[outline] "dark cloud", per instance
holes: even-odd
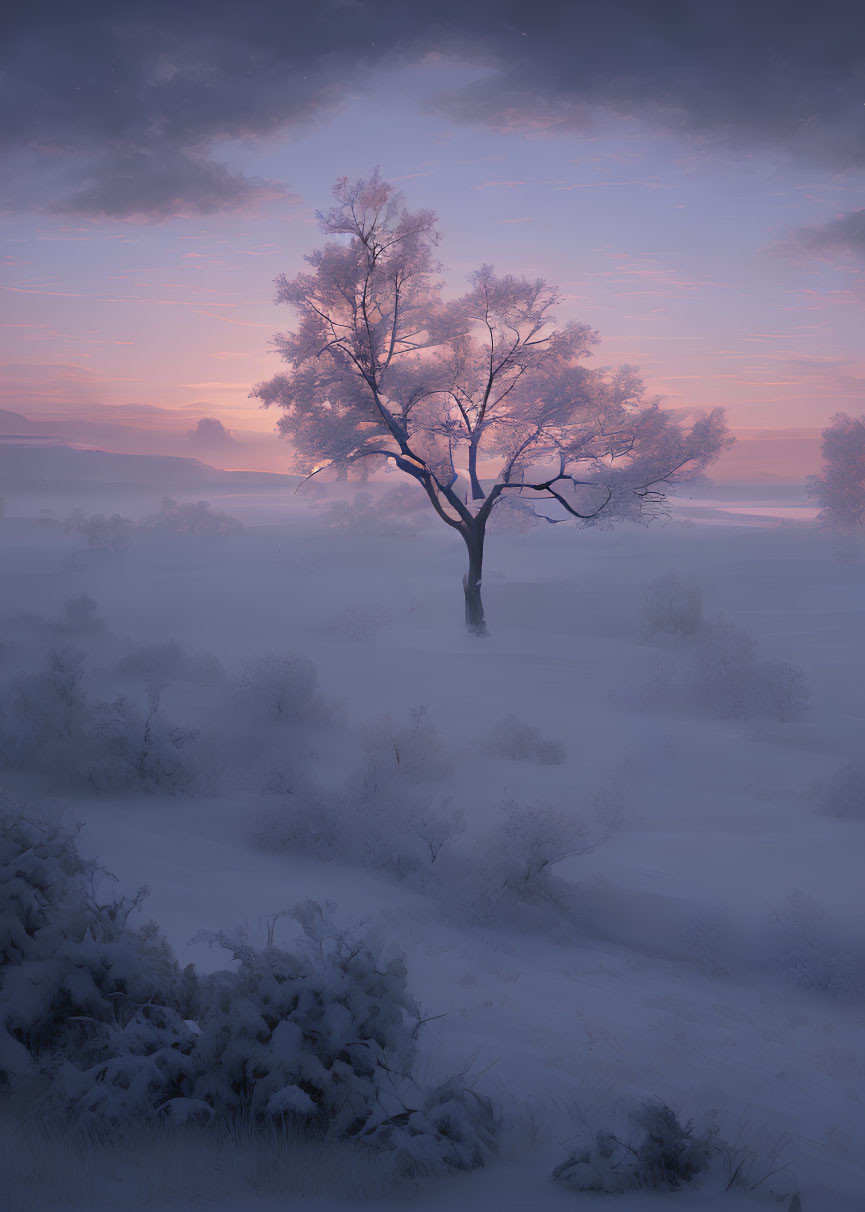
[[[816,254],[820,256],[839,257],[852,257],[865,262],[865,209],[860,209],[841,216],[823,225],[798,229],[787,244],[780,246],[780,251],[799,255]]]
[[[440,0],[434,7],[397,0],[247,0],[240,2],[89,0],[83,5],[21,3],[4,21],[0,60],[0,147],[13,165],[28,165],[6,189],[7,203],[115,215],[162,215],[237,207],[276,188],[233,173],[210,154],[219,139],[262,136],[330,110],[365,79],[433,51],[489,69],[485,80],[441,99],[439,106],[453,118],[501,127],[577,128],[598,111],[632,116],[685,135],[741,149],[774,146],[834,167],[865,167],[865,73],[862,0],[825,0],[819,8],[802,0],[550,0]]]
[[[860,0],[831,0],[819,7],[797,0],[726,0],[722,4],[689,0],[614,0],[601,3],[552,3],[539,0],[526,12],[521,31],[506,44],[501,37],[494,56],[498,70],[490,79],[466,87],[441,103],[452,116],[500,127],[540,126],[550,129],[579,128],[602,110],[642,121],[717,146],[746,151],[774,147],[838,167],[865,167],[865,13]]]

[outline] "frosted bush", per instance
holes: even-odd
[[[48,1082],[39,1104],[43,1114],[57,1114],[65,1122],[111,1122],[144,1113],[180,1091],[194,1037],[186,1021],[196,983],[191,968],[182,973],[155,925],[132,926],[130,919],[139,909],[147,889],[134,896],[99,900],[99,890],[106,877],[96,863],[81,858],[72,832],[6,801],[0,804],[0,1084],[15,1092],[39,1078]]]
[[[477,857],[470,866],[468,878],[470,887],[468,908],[482,921],[498,921],[507,916],[516,903],[535,905],[555,903],[555,887],[552,877],[554,867],[569,857],[588,853],[593,846],[586,823],[550,803],[538,803],[526,806],[505,800],[501,820],[483,836],[475,850]]]
[[[293,768],[278,767],[267,772],[262,791],[278,800],[260,813],[257,838],[262,845],[282,847],[326,861],[334,859],[386,871],[405,879],[430,868],[465,828],[464,812],[448,798],[432,796],[427,785],[443,777],[451,768],[444,742],[422,707],[411,712],[407,723],[394,724],[388,715],[367,726],[361,734],[366,752],[364,764],[348,776],[341,788],[326,790],[313,784]]]
[[[235,683],[237,693],[246,706],[255,714],[272,721],[297,721],[321,713],[322,705],[316,694],[318,679],[317,671],[312,661],[293,650],[282,654],[269,652],[251,661],[245,665]]]
[[[181,749],[199,736],[198,731],[169,722],[161,708],[162,687],[152,682],[145,684],[145,708],[140,710],[124,695],[110,701],[92,700],[86,687],[90,679],[83,651],[69,647],[50,651],[44,671],[15,677],[2,702],[3,738],[0,748],[0,760],[10,766],[38,771],[55,782],[85,782],[100,792],[130,789],[174,794],[190,788],[191,774],[181,758]]]
[[[325,861],[351,858],[353,850],[353,839],[347,831],[345,805],[340,797],[314,788],[297,788],[292,780],[287,783],[277,772],[266,780],[264,794],[278,798],[278,804],[264,809],[259,815],[255,838],[263,847],[284,849]]]
[[[279,801],[259,813],[255,839],[266,848],[282,848],[323,861],[337,860],[390,873],[404,879],[433,866],[439,857],[465,829],[464,813],[447,800],[434,801],[400,791],[391,784],[383,785],[369,777],[369,771],[363,770],[347,780],[343,790],[336,792],[308,787],[269,785],[268,791]]]
[[[336,928],[319,904],[309,901],[293,912],[305,935],[294,951],[283,950],[270,942],[264,950],[256,950],[243,935],[209,935],[210,940],[226,949],[239,966],[236,971],[217,974],[207,981],[211,1008],[197,1041],[194,1057],[199,1072],[191,1096],[212,1106],[218,1114],[264,1119],[288,1116],[340,1137],[355,1136],[368,1129],[393,1089],[389,1073],[408,1070],[414,1055],[413,1031],[418,1019],[418,1008],[407,992],[404,958],[399,953]]]
[[[381,1123],[364,1137],[370,1144],[382,1146],[394,1151],[399,1172],[408,1175],[435,1173],[445,1167],[464,1171],[483,1166],[487,1157],[496,1151],[495,1139],[498,1125],[493,1106],[488,1099],[454,1081],[427,1092],[418,1092],[423,1096],[414,1100],[420,1104],[417,1108],[407,1108]]]
[[[466,830],[465,813],[462,808],[454,805],[449,797],[441,801],[423,804],[415,808],[409,815],[409,826],[423,844],[428,855],[430,864],[434,864],[442,852],[453,843],[456,838]]]
[[[865,765],[857,762],[840,768],[827,784],[822,799],[821,809],[828,815],[845,819],[865,819]]]
[[[201,534],[228,534],[237,532],[243,529],[243,525],[238,519],[228,516],[224,512],[212,509],[208,501],[186,502],[178,502],[170,497],[164,496],[158,512],[142,520],[140,524],[145,529],[168,531],[174,533]]]
[[[453,763],[439,729],[431,722],[426,706],[411,709],[407,721],[394,723],[389,715],[382,716],[361,730],[362,739],[367,756],[368,779],[380,782],[396,777],[400,782],[419,783],[440,780],[453,769]]]
[[[641,613],[641,634],[644,639],[648,639],[659,633],[687,636],[694,636],[703,628],[702,595],[700,588],[683,585],[676,570],[672,570],[648,584]]]
[[[547,765],[561,764],[565,759],[567,752],[565,745],[561,741],[544,739],[538,729],[511,713],[497,722],[485,744],[485,750],[495,756],[515,761],[527,761]]]
[[[200,736],[198,730],[185,728],[169,721],[161,709],[162,687],[149,681],[145,687],[146,707],[141,711],[123,695],[111,702],[98,702],[88,725],[87,744],[78,766],[94,788],[100,791],[131,789],[148,794],[176,794],[190,791],[192,784],[192,772],[184,762],[182,749]]]
[[[690,693],[694,699],[721,719],[745,719],[763,717],[785,722],[797,718],[806,709],[812,693],[804,674],[785,662],[773,659],[757,661],[757,644],[746,630],[720,619],[703,627],[694,651],[690,679]]]
[[[427,847],[411,824],[426,803],[421,793],[400,783],[398,776],[377,770],[374,765],[368,765],[349,778],[331,809],[339,812],[339,823],[334,842],[335,849],[346,861],[388,872],[400,878],[406,878],[428,864]]]
[[[622,1138],[611,1132],[599,1132],[553,1171],[552,1178],[575,1191],[620,1194],[635,1190],[676,1191],[710,1168],[714,1148],[712,1130],[696,1137],[691,1123],[683,1125],[673,1110],[661,1102],[646,1102],[630,1113],[630,1132]]]
[[[205,686],[215,685],[225,679],[225,671],[220,661],[212,654],[192,652],[174,638],[164,642],[143,645],[130,651],[115,664],[115,672],[121,676],[148,678],[161,683],[180,681]]]
[[[746,630],[722,620],[706,625],[694,654],[694,676],[693,685],[695,696],[720,718],[746,718],[751,714],[754,700],[754,682],[753,673],[757,651],[756,643]]]
[[[37,1087],[37,1100],[28,1113],[69,1126],[144,1124],[161,1115],[176,1123],[209,1121],[288,1129],[344,1139],[355,1138],[376,1149],[398,1150],[402,1166],[426,1164],[464,1168],[482,1164],[496,1131],[490,1104],[455,1081],[437,1089],[423,1089],[411,1077],[421,1016],[406,988],[405,957],[378,939],[337,928],[323,907],[310,900],[270,919],[266,945],[257,949],[242,932],[200,935],[227,950],[237,967],[200,979],[190,966],[182,972],[156,926],[131,923],[146,894],[100,902],[99,887],[106,874],[79,854],[73,833],[5,802],[0,802],[0,1087],[20,1097]],[[290,951],[275,945],[277,920],[288,915],[299,924],[304,935]]]
[[[84,534],[87,539],[88,547],[95,550],[118,551],[126,550],[130,545],[132,535],[136,524],[130,519],[117,514],[109,516],[97,513],[88,517],[82,509],[75,509],[65,521],[65,530],[69,533],[76,532]]]

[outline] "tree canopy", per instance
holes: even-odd
[[[584,524],[643,516],[663,503],[666,488],[698,475],[728,443],[722,409],[716,409],[687,425],[648,396],[634,367],[591,369],[585,362],[599,339],[589,326],[574,321],[555,326],[561,296],[545,280],[498,274],[486,263],[469,276],[469,290],[456,300],[444,300],[435,251],[440,239],[433,211],[408,211],[402,195],[375,171],[368,180],[339,179],[334,188],[335,206],[317,215],[328,242],[305,258],[310,271],[276,279],[277,301],[289,304],[298,316],[297,328],[274,339],[288,370],[253,388],[253,396],[284,411],[277,427],[293,446],[295,466],[309,476],[372,459],[388,460],[422,487],[441,520],[462,534],[470,557],[465,585],[467,620],[472,630],[483,631],[480,580],[486,523],[499,501],[517,496],[552,523],[570,517]]]

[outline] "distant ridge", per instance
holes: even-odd
[[[112,453],[101,450],[76,448],[59,442],[51,444],[44,439],[29,443],[30,434],[22,433],[0,442],[0,487],[21,490],[43,488],[54,491],[85,486],[89,488],[108,487],[115,489],[172,488],[176,490],[219,489],[294,488],[300,477],[278,473],[245,471],[226,471],[212,467],[194,458],[180,456]],[[6,417],[0,412],[0,428]]]

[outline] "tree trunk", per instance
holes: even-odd
[[[466,624],[469,631],[473,634],[480,636],[487,635],[481,592],[483,555],[485,527],[474,527],[462,531],[469,558],[469,568],[463,579]]]
[[[479,480],[477,473],[477,446],[473,443],[469,445],[468,456],[468,469],[473,500],[484,500],[486,495]]]

